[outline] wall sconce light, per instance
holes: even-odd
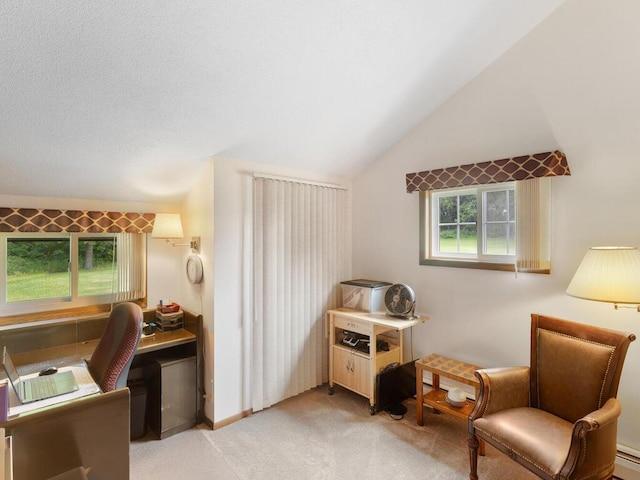
[[[615,308],[635,308],[640,313],[640,253],[636,247],[593,247],[588,250],[566,291],[567,294],[580,298],[597,301],[613,303]]]
[[[166,242],[172,246],[189,246],[198,253],[200,249],[200,237],[192,237],[192,238],[190,243],[176,243],[171,239],[180,239],[184,238],[180,215],[177,213],[156,213],[152,232],[151,234],[152,238],[161,238],[166,239]]]

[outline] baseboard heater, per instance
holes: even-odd
[[[627,480],[640,480],[640,451],[624,445],[618,445],[618,448],[616,458],[616,468],[614,474],[616,478]]]

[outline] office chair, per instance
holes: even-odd
[[[110,314],[108,322],[99,342],[88,363],[89,371],[104,392],[126,387],[128,373],[141,337],[143,316],[141,308],[136,304],[127,302],[116,305]]]
[[[469,434],[470,480],[478,480],[477,469],[479,439],[483,440],[508,456],[541,478],[549,480],[601,480],[612,478],[617,447],[617,420],[622,410],[616,396],[624,360],[629,344],[635,339],[635,335],[581,324],[532,313],[530,367],[493,368],[479,370],[474,373],[480,381],[480,393],[468,422]]]

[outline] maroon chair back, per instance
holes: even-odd
[[[143,316],[141,308],[136,304],[127,302],[115,306],[111,313],[106,327],[95,350],[88,363],[89,371],[104,392],[126,387],[128,373],[141,337]]]

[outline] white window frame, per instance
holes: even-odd
[[[486,212],[486,194],[491,192],[508,191],[515,191],[514,182],[504,182],[506,183],[441,190],[431,192],[431,209],[430,214],[433,221],[431,231],[431,258],[471,260],[486,263],[515,264],[515,253],[503,255],[486,253],[487,249],[486,242],[487,229]],[[441,252],[439,247],[440,243],[440,235],[439,200],[443,198],[463,195],[475,195],[476,199],[477,216],[474,222],[466,222],[462,223],[458,220],[455,225],[458,225],[458,233],[460,225],[469,225],[475,223],[477,243],[475,253],[463,253]],[[513,231],[515,237],[515,214],[514,221],[509,223],[513,223]]]
[[[439,200],[444,197],[450,197],[454,196],[458,197],[462,195],[474,195],[477,200],[478,193],[476,188],[462,188],[458,189],[453,189],[434,191],[431,194],[431,216],[433,228],[431,230],[431,257],[436,258],[474,259],[477,259],[477,254],[466,253],[440,252],[440,226],[443,225],[439,220]],[[476,235],[478,235],[478,226],[479,220],[476,216],[475,222],[460,222],[459,217],[455,224],[448,224],[457,226],[457,240],[459,246],[459,234],[460,226],[466,225],[475,224],[476,228]],[[479,201],[476,206],[480,206]],[[476,252],[478,248],[476,244]]]
[[[0,287],[0,314],[5,315],[10,315],[48,311],[113,303],[119,292],[115,291],[108,294],[79,296],[78,291],[78,272],[79,268],[78,255],[78,241],[83,238],[117,238],[117,234],[109,233],[1,233],[0,238],[0,257],[4,266],[1,276],[2,283]],[[70,295],[62,297],[8,302],[6,297],[7,289],[7,241],[12,238],[20,238],[37,240],[50,239],[68,239],[70,244],[70,260],[69,264],[70,284]],[[146,261],[143,257],[141,266],[146,272]],[[119,254],[117,259],[121,260]],[[142,298],[147,294],[143,293]]]

